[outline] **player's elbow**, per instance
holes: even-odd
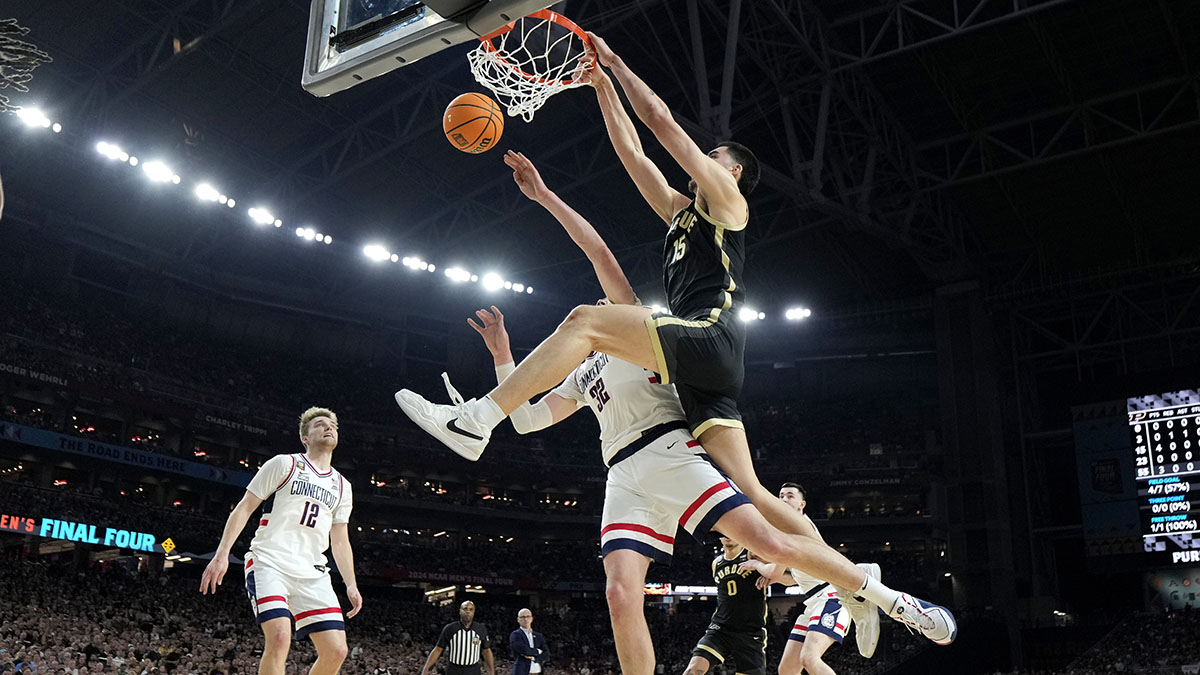
[[[649,104],[641,116],[642,121],[646,126],[657,134],[673,128],[677,125],[671,112],[663,102],[657,98]]]

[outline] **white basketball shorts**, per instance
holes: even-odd
[[[252,554],[247,554],[245,561],[245,586],[253,613],[260,624],[271,619],[287,617],[294,620],[296,638],[303,638],[311,633],[330,630],[344,630],[344,618],[328,572],[318,579],[297,579],[265,565],[256,563]]]
[[[643,447],[611,466],[608,472],[601,530],[602,556],[619,549],[635,550],[657,562],[667,563],[671,561],[676,530],[680,526],[697,538],[706,537],[720,517],[739,505],[750,503],[748,498],[713,464],[686,428],[676,428],[647,441]]]

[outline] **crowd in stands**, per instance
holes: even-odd
[[[0,675],[23,673],[31,675],[148,675],[156,672],[177,675],[239,675],[256,672],[263,636],[254,624],[238,579],[229,576],[215,595],[199,596],[197,578],[167,572],[158,576],[120,564],[94,564],[84,571],[44,561],[9,559],[0,582]],[[346,623],[350,654],[342,670],[349,675],[399,675],[419,672],[442,626],[458,618],[453,602],[441,608],[426,602],[401,598],[382,587],[364,587],[364,610]],[[569,675],[614,675],[619,672],[603,599],[533,609],[536,629],[546,634],[552,657],[548,672]],[[697,603],[696,607],[673,612],[648,607],[647,618],[663,673],[680,673],[690,657],[691,649],[708,624],[712,603]],[[489,627],[499,675],[512,668],[506,635],[516,627],[515,614],[524,605],[521,597],[493,597],[476,596],[477,621]],[[885,662],[901,660],[921,647],[921,639],[891,628],[874,661],[867,663],[857,656],[852,643],[832,649],[828,659],[840,665],[838,672],[853,675]],[[784,613],[771,622],[767,672],[774,673],[792,617]],[[316,655],[308,641],[294,642],[287,663],[287,675],[305,673]]]

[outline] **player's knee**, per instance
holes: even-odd
[[[814,672],[822,663],[821,655],[811,650],[806,650],[801,653],[800,661],[802,668],[809,672]],[[781,670],[779,675],[783,675],[782,670]]]
[[[595,320],[596,307],[589,305],[580,305],[571,310],[558,329],[562,331],[581,333],[591,333],[594,326]]]
[[[271,655],[277,658],[284,658],[289,650],[291,639],[290,631],[285,627],[268,629],[264,631],[265,642],[264,643],[264,655]]]
[[[643,601],[643,588],[634,589],[628,584],[610,580],[606,586],[606,597],[611,613],[615,618],[619,615],[623,616],[635,610],[641,612],[641,605]]]
[[[329,645],[318,655],[329,659],[337,663],[342,663],[348,657],[349,651],[347,644],[343,641]]]

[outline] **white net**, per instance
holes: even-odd
[[[579,77],[593,64],[582,31],[568,20],[551,12],[543,11],[517,20],[503,32],[483,39],[478,47],[467,55],[475,80],[493,91],[512,117],[520,116],[527,122],[531,121],[536,111],[553,95],[563,90],[586,85]]]

